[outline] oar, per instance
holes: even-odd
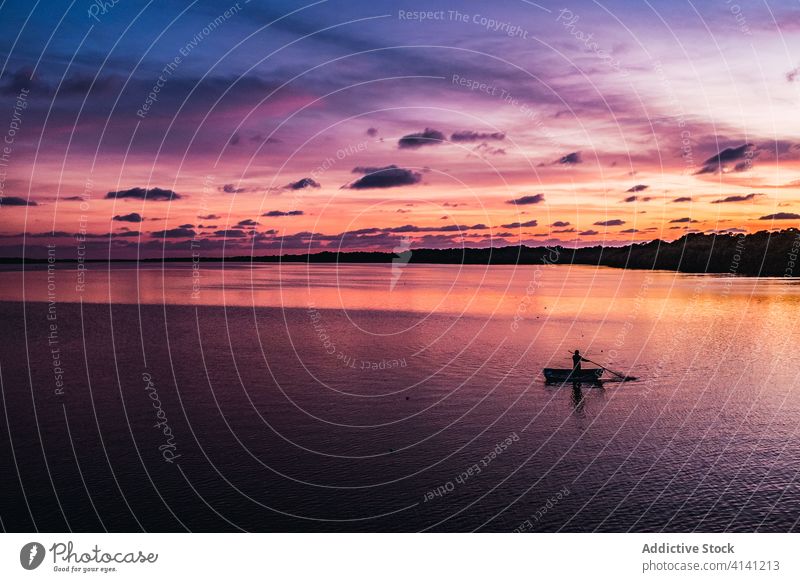
[[[627,376],[609,369],[596,362],[582,356],[581,357],[586,361],[596,365],[602,369],[618,377],[624,381],[632,381],[637,380],[637,377]]]

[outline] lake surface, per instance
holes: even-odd
[[[0,417],[0,519],[10,531],[420,531],[797,531],[800,511],[800,396],[795,351],[800,334],[800,284],[790,280],[719,277],[574,266],[310,265],[202,264],[91,265],[82,282],[74,265],[0,270],[2,413]],[[570,366],[568,350],[577,348],[598,363],[641,380],[576,387],[544,384],[541,368]]]

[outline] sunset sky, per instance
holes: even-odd
[[[262,254],[524,244],[624,244],[658,238],[673,240],[688,231],[755,231],[799,226],[800,210],[800,4],[793,2],[552,2],[324,1],[316,3],[249,1],[5,2],[0,10],[0,197],[0,255],[41,256],[54,243],[59,258],[76,258],[76,233],[85,233],[93,257]]]

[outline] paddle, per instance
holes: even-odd
[[[627,376],[609,369],[594,361],[584,357],[585,356],[581,356],[584,360],[591,363],[596,365],[602,369],[618,377],[624,381],[632,381],[637,380],[637,377]]]

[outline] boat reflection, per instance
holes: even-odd
[[[584,409],[585,405],[585,398],[582,389],[582,382],[572,382],[572,402],[573,408],[575,413],[583,416],[585,413]]]

